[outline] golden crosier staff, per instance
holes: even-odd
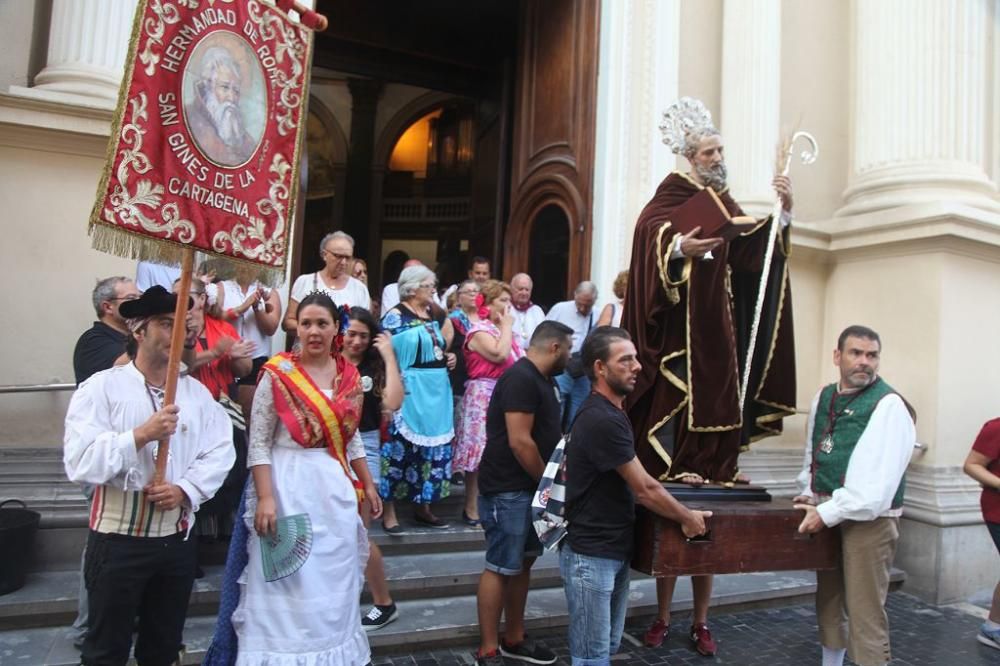
[[[740,392],[740,414],[743,414],[756,342],[764,303],[774,249],[779,231],[781,227],[780,218],[783,208],[782,199],[778,197],[772,210],[772,222],[765,254],[760,284],[756,303]],[[813,164],[818,156],[818,144],[812,135],[804,131],[797,131],[780,147],[778,164],[780,175],[788,176],[792,159],[792,150],[795,143],[800,138],[804,139],[811,145],[800,153],[800,159],[803,165]]]

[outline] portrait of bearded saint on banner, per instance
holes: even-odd
[[[239,166],[250,160],[260,142],[263,126],[254,131],[245,111],[246,100],[241,104],[244,89],[253,86],[252,76],[244,74],[234,50],[240,49],[240,38],[227,34],[229,45],[217,40],[207,48],[195,50],[185,70],[184,105],[187,127],[194,142],[207,159],[220,166],[231,167]],[[263,97],[254,95],[255,100]]]

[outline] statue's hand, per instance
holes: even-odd
[[[773,178],[772,184],[782,203],[784,211],[791,212],[793,204],[793,197],[791,181],[788,176],[778,175]]]
[[[692,257],[701,258],[707,253],[719,247],[723,242],[723,238],[715,238],[701,239],[696,237],[701,231],[701,227],[697,226],[688,233],[681,236],[680,247],[682,254],[686,257]]]

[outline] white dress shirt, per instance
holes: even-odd
[[[521,311],[516,308],[512,308],[512,312],[514,320],[513,325],[513,332],[515,339],[522,350],[527,350],[530,342],[530,339],[535,329],[545,318],[544,311],[537,305],[532,304],[527,310]]]
[[[389,283],[383,289],[381,299],[381,307],[380,311],[383,315],[400,303],[398,287],[398,283]]]
[[[891,507],[893,499],[911,458],[916,440],[914,423],[902,399],[896,393],[883,397],[874,410],[869,421],[850,458],[843,486],[828,497],[820,496],[817,510],[825,525],[832,527],[846,520],[869,521],[881,517],[901,515],[902,511]],[[811,466],[813,458],[813,429],[821,390],[813,399],[807,426],[806,445],[802,471],[797,478],[799,494],[814,498],[811,488]]]
[[[597,317],[592,309],[589,315],[580,314],[575,301],[571,300],[554,304],[544,319],[561,322],[573,329],[571,353],[576,353],[580,351],[583,343],[589,332],[596,324]]]
[[[173,284],[180,276],[180,265],[169,266],[146,261],[141,261],[137,263],[135,284],[138,290],[142,292],[155,285],[163,286],[168,292],[172,290]]]

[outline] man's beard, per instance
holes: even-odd
[[[243,120],[238,104],[231,102],[223,102],[217,99],[213,93],[209,92],[205,96],[205,105],[211,120],[219,137],[227,146],[234,147],[240,145],[244,135]]]
[[[727,182],[727,169],[724,162],[720,162],[710,167],[703,167],[699,165],[695,165],[695,172],[703,182],[717,192],[724,190]]]
[[[875,370],[869,368],[865,369],[857,369],[853,370],[846,375],[843,382],[846,388],[853,389],[859,389],[867,386],[875,380],[876,374]],[[864,377],[856,376],[855,373],[859,374],[863,373]]]
[[[613,394],[623,397],[627,396],[635,389],[635,383],[630,383],[624,378],[619,380],[609,377],[606,380],[610,389],[615,393]]]

